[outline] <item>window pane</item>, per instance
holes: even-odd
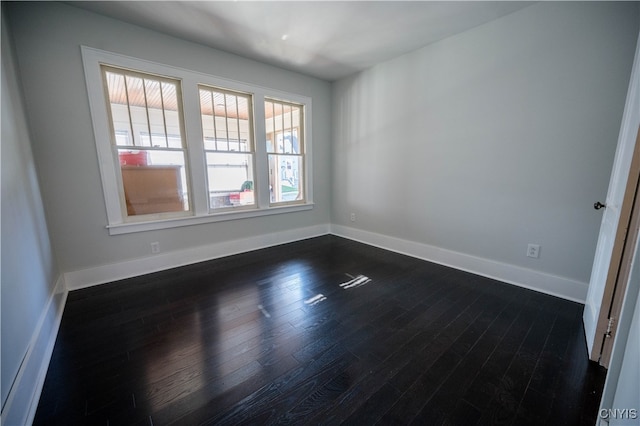
[[[304,199],[302,180],[303,174],[301,156],[269,154],[270,197],[272,203],[277,203],[299,201]]]
[[[184,152],[180,151],[146,150],[134,150],[118,149],[127,214],[131,216],[172,212],[179,212],[188,211],[189,207]]]
[[[161,90],[160,82],[156,80],[144,79],[149,125],[151,133],[151,145],[155,147],[167,147],[167,141],[165,129],[164,106]]]
[[[129,216],[190,211],[189,190],[186,169],[186,152],[183,139],[182,122],[179,98],[179,82],[152,75],[104,66],[104,78],[109,96],[109,109],[113,127],[112,141],[118,147],[117,151],[122,186],[120,190],[125,203],[122,209]]]
[[[215,138],[219,140],[215,149],[222,150],[228,150],[228,136],[226,114],[226,106],[224,93],[217,92],[213,92],[214,116],[216,118],[215,123]]]
[[[131,123],[134,135],[134,145],[150,147],[152,143],[148,137],[149,131],[149,125],[147,113],[147,107],[143,87],[143,79],[136,77],[127,75],[125,78]],[[146,133],[147,137],[142,137]]]
[[[294,153],[292,148],[291,133],[293,127],[292,122],[291,105],[283,105],[283,111],[281,116],[282,120],[282,129],[284,129],[283,142],[282,146],[280,147],[279,152],[289,154]]]
[[[271,203],[287,203],[299,201],[304,201],[304,180],[303,165],[304,167],[302,120],[302,106],[286,102],[271,100],[265,100],[266,149],[268,154]]]
[[[200,103],[201,117],[205,149],[210,150],[216,150],[215,118],[213,112],[213,94],[210,90],[199,90],[200,96]]]
[[[227,120],[227,124],[229,144],[229,151],[239,151],[239,125],[237,107],[237,97],[233,95],[226,94],[225,99],[226,104]]]
[[[168,136],[168,147],[173,148],[183,148],[183,141],[181,135],[181,125],[180,112],[177,93],[177,83],[162,82],[162,96],[164,107],[164,116],[166,129]]]
[[[219,208],[240,206],[255,205],[254,192],[253,163],[253,155],[241,153],[231,153],[207,152],[206,156],[208,176],[208,183],[211,209]]]
[[[131,144],[130,141],[129,132],[126,130],[116,130],[115,133],[115,137],[116,145],[123,146],[127,146]]]
[[[121,146],[130,146],[134,145],[130,137],[131,128],[127,98],[125,86],[125,79],[123,75],[110,72],[105,72],[106,81],[109,97],[109,103],[111,114],[113,128],[115,135],[115,144]]]
[[[244,96],[237,97],[238,105],[239,133],[240,143],[240,151],[245,152],[249,152],[254,148],[249,144],[251,141],[251,127],[249,119],[250,117],[250,106],[248,97]]]
[[[199,86],[201,119],[206,158],[210,208],[215,209],[243,206],[255,206],[254,187],[254,164],[251,115],[251,95],[203,86]]]
[[[134,73],[128,74],[124,70],[120,72],[114,71],[105,71],[105,79],[109,95],[110,109],[115,138],[115,144],[119,146],[183,148],[182,135],[177,89],[177,83],[164,81],[150,76],[144,78]],[[133,134],[133,138],[123,136]]]
[[[301,107],[294,106],[291,111],[292,122],[291,133],[292,134],[294,143],[293,148],[293,153],[300,154],[304,154],[304,146],[303,141],[302,134],[299,134],[299,131],[302,127],[302,119],[303,121],[302,111]]]
[[[250,104],[249,95],[241,94],[233,94],[212,89],[200,87],[200,98],[201,118],[205,149],[209,151],[252,152],[250,113]]]
[[[275,147],[276,147],[274,139],[275,133],[275,108],[274,103],[269,101],[265,101],[265,121],[267,137],[267,153],[275,153]]]

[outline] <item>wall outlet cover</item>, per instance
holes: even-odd
[[[527,257],[535,258],[539,258],[540,252],[540,245],[536,244],[528,244],[527,253]]]

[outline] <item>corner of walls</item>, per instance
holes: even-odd
[[[445,249],[425,244],[340,225],[331,225],[331,234],[413,257],[439,264],[518,286],[583,304],[587,293],[588,283],[508,264]]]
[[[54,289],[45,308],[41,314],[36,328],[32,336],[25,356],[8,396],[1,416],[3,425],[23,425],[32,424],[37,408],[56,340],[68,293],[63,273],[56,280]]]
[[[2,2],[2,115],[2,326],[2,410],[0,415],[1,423],[8,425],[20,425],[31,424],[35,413],[57,336],[67,295],[64,277],[59,271],[54,250],[49,237],[49,229],[41,193],[40,176],[35,169],[30,128],[28,122],[30,117],[24,105],[22,74],[16,55],[13,22],[9,19],[8,6]]]

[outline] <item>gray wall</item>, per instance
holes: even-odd
[[[333,84],[332,223],[398,238],[588,283],[602,214],[592,210],[593,202],[605,199],[638,33],[638,3],[543,2],[376,66]],[[541,244],[540,259],[526,258],[527,243]],[[350,222],[350,212],[356,213],[356,222]]]
[[[62,271],[68,272],[150,256],[150,242],[158,241],[164,253],[291,229],[330,223],[330,83],[266,65],[111,19],[60,3],[14,2],[8,6],[24,88],[26,108],[30,117],[34,156],[42,181],[42,193],[47,210],[52,240]],[[124,235],[109,236],[105,226],[107,221],[79,45],[87,46],[271,88],[310,96],[313,100],[313,160],[315,208],[310,211]]]
[[[40,320],[53,293],[55,283],[59,275],[49,238],[36,170],[30,145],[30,137],[20,91],[20,85],[4,13],[2,17],[1,76],[2,109],[1,118],[1,268],[1,392],[3,415],[8,394],[39,325]],[[41,324],[41,328],[48,328],[51,324]]]

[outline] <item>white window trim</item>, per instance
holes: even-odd
[[[109,233],[113,235],[240,219],[309,210],[313,208],[312,157],[312,101],[309,97],[227,79],[185,69],[157,63],[88,47],[81,46],[85,75],[106,209]],[[144,221],[126,222],[121,209],[117,175],[111,148],[110,131],[108,119],[107,103],[100,66],[103,64],[171,77],[181,81],[185,134],[190,175],[191,207],[194,215],[177,218],[157,218]],[[199,84],[250,93],[253,97],[254,115],[256,194],[256,208],[237,210],[209,211],[202,129],[200,119]],[[283,99],[304,105],[305,147],[304,182],[305,203],[270,205],[268,181],[264,103],[265,97]]]

